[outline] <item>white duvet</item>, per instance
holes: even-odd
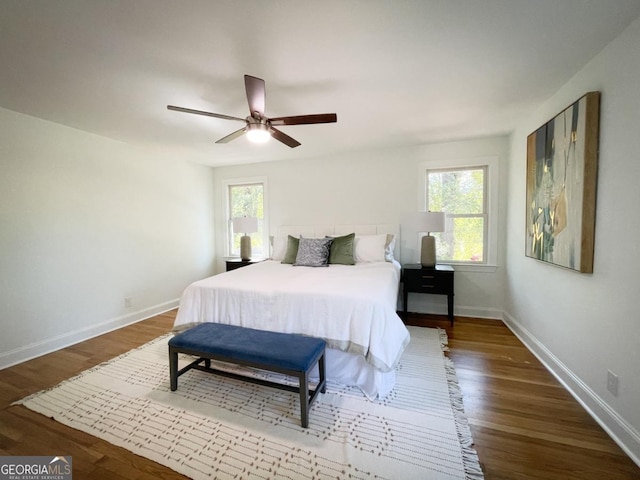
[[[325,339],[331,348],[363,356],[379,372],[389,372],[394,369],[410,338],[409,333],[396,312],[400,269],[396,262],[361,263],[352,266],[334,265],[327,267],[310,267],[294,266],[274,261],[265,261],[194,282],[184,291],[173,330],[181,330],[202,322],[215,322],[273,331],[304,334]]]

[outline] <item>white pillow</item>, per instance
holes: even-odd
[[[354,255],[356,263],[381,262],[385,262],[385,249],[387,238],[387,234],[381,234],[377,235],[355,236]]]
[[[271,258],[272,260],[281,261],[284,259],[286,252],[288,243],[288,239],[287,235],[283,235],[285,236],[280,236],[272,237],[272,253]]]
[[[396,235],[392,234],[387,234],[385,246],[385,260],[388,262],[394,262],[394,253],[396,241]]]

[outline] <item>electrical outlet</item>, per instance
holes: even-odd
[[[124,304],[125,308],[132,308],[133,304],[132,297],[125,297],[124,300]]]
[[[619,380],[618,376],[614,373],[612,371],[608,370],[607,383],[607,388],[609,392],[615,396],[619,395],[618,394],[618,386]]]

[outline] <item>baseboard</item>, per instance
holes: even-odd
[[[504,311],[503,321],[507,326],[571,394],[620,447],[636,464],[640,467],[640,434],[636,429],[620,416],[597,394],[577,376],[515,319]]]
[[[488,319],[494,319],[503,320],[503,311],[498,309],[486,307],[454,306],[454,315],[456,316],[477,318]]]
[[[502,310],[493,309],[491,308],[463,307],[454,306],[454,316],[459,317],[466,317],[486,319],[490,319],[503,320],[503,314]],[[442,307],[435,306],[430,308],[411,308],[410,311],[414,313],[438,315],[447,315],[447,310],[446,306]],[[399,307],[397,311],[401,312],[402,311]]]
[[[40,342],[36,342],[4,353],[0,353],[0,370],[38,357],[75,344],[143,320],[159,314],[168,311],[177,307],[179,303],[179,299],[175,299],[154,306],[111,319],[107,321],[88,327],[69,332]]]
[[[447,315],[447,298],[443,295],[423,295],[410,293],[408,303],[410,312],[426,314],[441,315]],[[454,302],[454,315],[457,316],[477,318],[503,320],[503,310],[495,308],[460,305]],[[397,304],[397,311],[403,311],[403,299],[400,291]]]

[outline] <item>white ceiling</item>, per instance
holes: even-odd
[[[329,155],[341,152],[419,144],[509,132],[519,117],[544,102],[640,14],[640,0],[343,0],[339,1],[269,0],[0,0],[0,107],[133,144],[143,144],[199,162],[218,165]],[[267,145],[252,145],[243,136],[229,144],[213,143],[242,125],[235,122],[166,110],[167,103],[239,117],[248,115],[243,79],[244,73],[265,78],[267,91],[266,115],[275,116],[337,112],[337,124],[285,126],[280,129],[303,144],[293,150],[273,140]]]

